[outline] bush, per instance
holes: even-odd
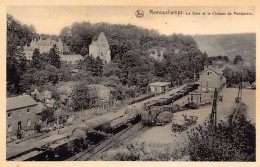
[[[111,150],[106,153],[104,152],[101,156],[101,160],[120,161],[167,161],[178,160],[182,158],[182,157],[186,155],[186,147],[183,145],[179,144],[178,143],[176,147],[171,144],[150,144],[134,142],[127,145],[127,147],[119,147],[115,150]]]
[[[192,161],[255,161],[256,159],[255,155],[256,155],[255,149],[256,145],[255,131],[255,127],[243,117],[240,117],[238,121],[232,126],[225,126],[221,121],[215,129],[210,123],[205,123],[205,127],[200,126],[194,130],[188,133],[189,139],[189,153]]]

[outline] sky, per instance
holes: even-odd
[[[255,7],[165,7],[155,7],[133,6],[129,7],[125,6],[53,6],[9,6],[7,12],[13,16],[17,20],[21,22],[22,24],[33,25],[38,33],[43,34],[52,34],[59,35],[61,29],[67,26],[71,26],[75,22],[79,22],[88,21],[92,23],[105,22],[113,24],[130,24],[149,29],[155,29],[161,34],[169,35],[175,33],[179,33],[192,35],[199,34],[220,34],[241,33],[256,32],[255,11]],[[181,15],[152,14],[151,11],[182,11]],[[143,18],[137,18],[135,12],[139,9],[144,12]],[[240,16],[242,15],[234,15],[234,12],[249,12],[253,15]],[[218,12],[225,13],[229,12],[233,15],[213,15],[213,12]],[[201,15],[204,11],[207,15]],[[200,13],[200,15],[196,14]]]

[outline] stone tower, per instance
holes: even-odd
[[[104,33],[102,32],[101,32],[97,40],[98,41],[93,41],[91,45],[89,45],[89,53],[90,57],[91,55],[95,58],[100,57],[100,59],[102,59],[104,63],[110,63],[111,61],[111,53],[110,46],[109,46],[107,38],[106,38]]]

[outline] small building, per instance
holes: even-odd
[[[251,89],[252,87],[252,86],[248,81],[246,82],[242,82],[242,88],[244,88]]]
[[[252,89],[256,89],[256,82],[253,82],[252,85],[251,89],[252,87]]]
[[[75,64],[79,61],[83,59],[83,56],[79,54],[72,54],[70,55],[60,55],[61,62],[62,61],[69,63],[74,64]]]
[[[200,86],[199,89],[202,91],[214,91],[216,87],[218,89],[225,84],[226,84],[226,79],[223,75],[223,72],[219,69],[215,68],[211,65],[207,65],[209,66],[205,66],[203,71],[199,74],[200,76],[199,82]]]
[[[150,83],[149,86],[151,90],[151,92],[153,92],[157,94],[160,94],[168,91],[170,87],[171,83],[169,82],[153,82],[155,83]]]
[[[213,94],[213,92],[206,92],[194,91],[189,93],[188,102],[192,102],[198,104],[198,105],[207,104],[212,102]]]
[[[21,130],[25,130],[25,131],[33,129],[35,123],[39,123],[39,116],[37,115],[39,107],[37,107],[38,103],[30,96],[28,95],[22,95],[24,96],[20,96],[9,98],[7,98],[6,114],[7,134],[11,135],[15,133],[18,129]]]

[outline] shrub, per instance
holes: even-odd
[[[255,150],[256,144],[255,134],[256,134],[255,130],[255,126],[246,120],[244,116],[240,116],[234,125],[228,126],[220,122],[215,129],[210,123],[205,123],[205,126],[200,126],[188,133],[189,139],[189,153],[192,161],[197,161],[256,161],[256,154]]]

